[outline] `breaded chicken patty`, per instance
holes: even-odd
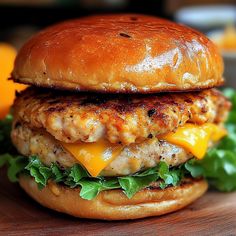
[[[95,142],[102,138],[106,139],[112,143],[121,143],[125,145],[144,141],[149,137],[167,133],[173,131],[187,122],[191,123],[202,124],[207,122],[220,123],[224,121],[230,108],[230,104],[224,96],[217,90],[211,89],[198,92],[178,93],[151,95],[109,95],[76,93],[30,88],[19,94],[14,104],[14,124],[23,123],[32,128],[39,128],[45,130],[58,140],[69,143],[73,143],[78,141],[89,142]]]
[[[123,148],[119,155],[99,174],[103,176],[122,176],[129,175],[148,168],[156,166],[160,161],[164,161],[171,166],[177,166],[185,162],[189,159],[193,157],[193,155],[182,148],[163,141],[159,141],[153,138],[138,144],[132,144]],[[33,130],[23,125],[19,125],[12,130],[12,140],[15,146],[21,154],[28,156],[37,155],[44,164],[49,165],[54,162],[56,162],[61,166],[65,168],[70,167],[77,163],[79,163],[74,156],[69,153],[54,137],[42,130]]]

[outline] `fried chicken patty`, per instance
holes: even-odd
[[[95,142],[104,137],[112,143],[121,143],[125,145],[143,141],[149,137],[158,135],[173,131],[178,127],[183,125],[187,122],[201,124],[207,122],[216,123],[220,123],[224,121],[230,108],[230,104],[224,96],[217,90],[211,89],[198,92],[158,94],[154,95],[118,95],[85,94],[30,88],[19,94],[14,103],[14,124],[23,123],[27,124],[30,128],[40,128],[45,130],[58,140],[69,143],[73,143],[78,141],[89,142]]]
[[[160,161],[164,161],[171,166],[176,166],[181,164],[193,157],[191,153],[187,152],[183,148],[176,146],[164,141],[159,141],[154,138],[139,144],[132,144],[125,147],[121,152],[100,174],[103,176],[123,176],[135,173],[141,170],[156,166]],[[66,168],[74,165],[74,164],[79,162],[53,137],[49,134],[42,130],[33,130],[23,125],[19,125],[12,130],[12,141],[20,153],[25,156],[36,155],[39,157],[44,164],[49,165],[53,162],[57,162],[61,166]]]

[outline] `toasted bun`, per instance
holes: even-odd
[[[121,190],[116,190],[102,191],[94,200],[84,200],[79,195],[79,188],[72,189],[67,187],[63,187],[52,182],[42,190],[39,190],[36,183],[32,178],[22,175],[20,178],[20,185],[30,196],[42,205],[57,211],[69,214],[77,217],[110,220],[119,220],[134,219],[161,215],[175,211],[182,208],[191,203],[204,194],[208,186],[204,180],[193,180],[192,182],[183,184],[178,187],[170,187],[164,190],[156,189],[151,190],[147,189],[139,192],[131,199],[129,199],[123,194]]]
[[[164,91],[180,91],[202,89],[217,86],[222,84],[223,63],[218,51],[211,41],[202,34],[187,27],[158,18],[141,15],[128,15],[111,15],[87,17],[81,19],[68,21],[48,28],[31,38],[23,47],[16,58],[14,70],[12,76],[15,81],[38,86],[58,88],[63,89],[105,92],[113,92],[146,93]]]

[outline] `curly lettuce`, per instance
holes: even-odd
[[[8,176],[11,181],[14,182],[18,180],[18,175],[23,172],[33,177],[39,188],[40,189],[44,188],[47,184],[49,179],[54,181],[54,182],[62,184],[72,188],[79,186],[81,188],[80,195],[83,199],[91,200],[97,196],[101,191],[113,189],[122,189],[128,198],[132,198],[133,195],[143,188],[149,186],[152,182],[159,181],[162,183],[159,187],[164,188],[168,186],[176,186],[181,180],[183,176],[183,172],[182,167],[173,168],[169,168],[166,163],[162,162],[157,166],[131,176],[121,177],[112,177],[108,178],[102,177],[91,177],[85,169],[78,164],[76,164],[70,168],[64,169],[60,168],[57,163],[53,163],[49,166],[45,166],[36,155],[29,158],[27,158],[21,156],[13,157],[7,154],[1,158],[0,166],[6,164],[9,166],[8,171]]]

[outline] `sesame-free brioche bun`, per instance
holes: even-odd
[[[190,28],[159,18],[148,16],[132,14],[93,16],[64,22],[45,29],[30,39],[19,51],[12,76],[15,81],[38,86],[72,90],[105,92],[146,93],[165,91],[181,91],[202,89],[221,85],[223,81],[222,75],[223,67],[222,59],[215,45],[204,35]]]
[[[133,197],[129,199],[125,196],[121,190],[114,190],[102,191],[94,200],[84,200],[79,195],[80,188],[75,188],[73,189],[51,182],[43,189],[39,190],[35,181],[31,178],[29,176],[21,175],[19,181],[22,188],[34,199],[42,205],[51,209],[77,217],[108,220],[121,220],[134,219],[161,215],[175,211],[182,208],[191,203],[204,194],[208,186],[206,180],[192,180],[189,182],[184,183],[177,187],[169,187],[163,190],[159,189],[147,189],[140,191]]]

